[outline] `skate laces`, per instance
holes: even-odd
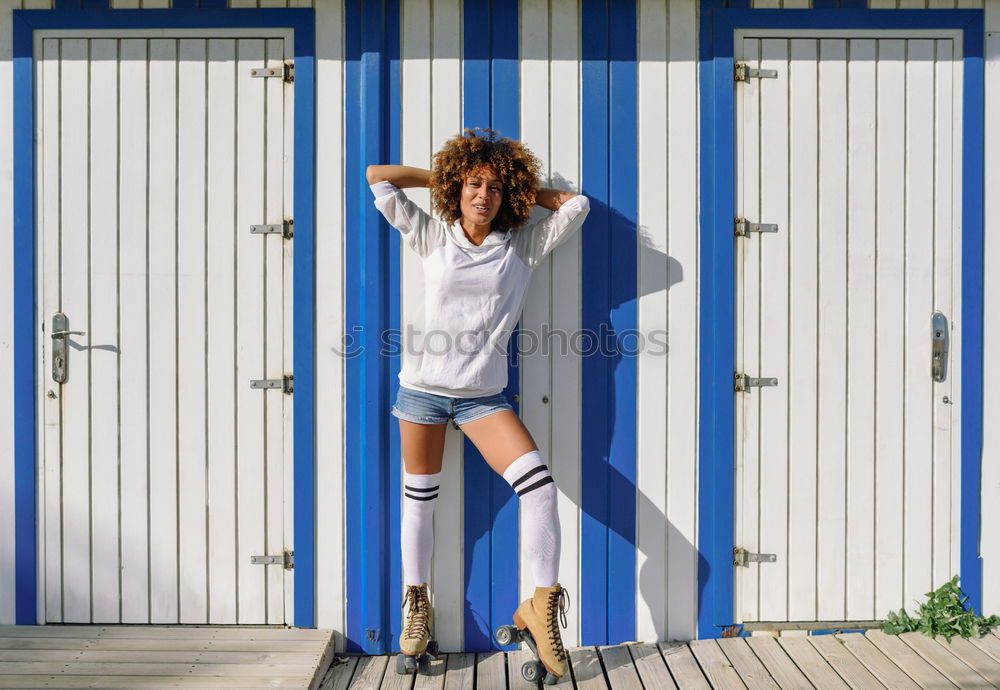
[[[566,590],[560,587],[558,591],[551,591],[548,595],[546,620],[548,637],[554,652],[560,660],[565,660],[568,655],[562,643],[559,631],[559,625],[565,629],[568,625],[566,616],[569,606],[569,596]]]
[[[407,586],[407,591],[404,598],[404,602],[408,609],[408,616],[403,636],[407,639],[420,639],[428,633],[428,619],[430,607],[427,595],[427,589],[423,586],[411,586]]]

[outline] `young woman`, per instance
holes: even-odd
[[[502,392],[507,383],[507,342],[523,308],[529,276],[542,259],[581,226],[590,209],[587,197],[539,186],[540,163],[522,143],[501,137],[491,130],[468,130],[448,141],[434,157],[432,170],[393,165],[372,165],[366,170],[377,207],[422,259],[425,287],[425,348],[408,361],[399,375],[400,386],[392,414],[399,419],[404,485],[401,538],[403,572],[408,614],[400,640],[402,654],[420,656],[425,652],[433,618],[427,591],[433,538],[432,517],[439,490],[446,425],[450,419],[472,440],[489,465],[513,487],[525,516],[523,535],[535,584],[534,596],[522,602],[513,615],[515,626],[530,633],[552,681],[566,674],[568,657],[560,637],[558,619],[565,621],[567,594],[557,581],[560,540],[555,484],[535,443]],[[441,220],[426,214],[400,190],[411,187],[430,187],[433,207]],[[535,204],[554,212],[538,222],[523,228]]]

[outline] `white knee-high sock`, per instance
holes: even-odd
[[[512,487],[517,494],[524,514],[522,525],[522,535],[530,561],[535,587],[550,587],[558,583],[558,569],[561,544],[560,539],[561,535],[557,509],[557,492],[554,481],[538,450],[528,452],[517,459],[504,471],[503,477]]]
[[[401,521],[401,531],[402,565],[405,586],[418,585],[429,582],[431,561],[433,546],[433,513],[437,500],[441,473],[429,474],[410,474],[403,470],[404,491]]]

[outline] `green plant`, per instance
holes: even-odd
[[[959,576],[955,575],[951,580],[932,592],[926,593],[927,601],[919,605],[916,617],[909,616],[904,609],[900,609],[898,614],[892,612],[888,613],[882,629],[887,634],[898,634],[911,631],[917,631],[931,637],[942,635],[950,643],[952,637],[957,635],[964,638],[979,637],[988,632],[989,627],[1000,625],[1000,616],[994,615],[987,618],[975,614],[974,610],[965,608],[964,603],[967,597],[958,586]]]

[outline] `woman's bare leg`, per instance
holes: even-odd
[[[470,438],[493,470],[502,476],[509,465],[521,456],[533,450],[537,450],[537,446],[518,416],[510,410],[502,410],[460,426],[461,430]]]
[[[399,423],[401,442],[401,452],[406,472],[413,474],[433,474],[441,471],[447,423],[435,424],[420,424],[398,419]]]

